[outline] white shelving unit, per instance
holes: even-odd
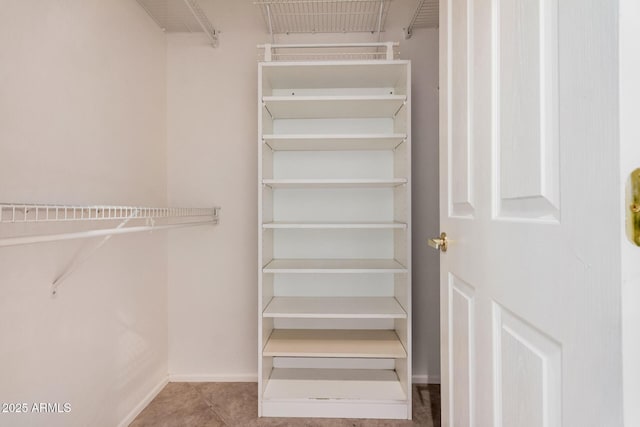
[[[411,315],[410,62],[388,58],[384,60],[281,62],[259,63],[259,331],[259,416],[411,419]]]

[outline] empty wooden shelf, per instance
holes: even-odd
[[[407,93],[408,86],[407,81],[407,61],[378,61],[374,62],[367,60],[344,61],[335,60],[331,61],[295,62],[284,64],[276,62],[261,62],[261,72],[262,94],[271,94],[280,91],[287,94],[293,89],[303,88],[308,89],[342,88],[349,89],[386,88],[395,93]]]
[[[352,369],[288,369],[278,368],[273,370],[267,384],[264,394],[264,399],[307,400],[312,399],[344,400],[348,399],[359,400],[381,401],[390,400],[402,401],[406,400],[407,396],[394,370]]]
[[[263,350],[263,356],[300,357],[337,357],[360,358],[406,358],[406,352],[394,330],[340,330],[275,329],[271,334]]]
[[[404,229],[408,226],[404,223],[396,222],[315,222],[269,222],[263,224],[263,228],[268,229]]]
[[[330,151],[353,150],[390,150],[394,149],[404,142],[407,136],[406,134],[395,134],[301,134],[281,135],[273,134],[263,135],[263,141],[270,148],[275,151]]]
[[[274,297],[263,312],[263,317],[284,318],[352,318],[361,319],[384,318],[404,318],[408,316],[394,297]]]
[[[407,268],[395,260],[389,259],[274,259],[264,266],[263,273],[403,273],[407,272]]]
[[[311,189],[316,188],[377,188],[394,187],[408,183],[406,178],[391,178],[389,179],[263,179],[263,184],[272,188],[307,188]]]
[[[310,118],[370,118],[393,117],[402,109],[407,99],[406,95],[375,95],[371,96],[263,96],[263,103],[270,116],[275,119]]]

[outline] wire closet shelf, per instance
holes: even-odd
[[[80,239],[101,238],[84,246],[52,282],[51,295],[56,295],[58,287],[66,279],[114,236],[122,234],[207,225],[215,225],[219,223],[219,207],[205,208],[134,207],[105,205],[87,206],[51,204],[30,204],[0,203],[0,247],[12,246]],[[43,234],[36,231],[41,229],[35,224],[50,223],[94,222],[97,221],[110,223],[115,221],[118,225],[111,228],[93,228],[89,230]],[[21,234],[30,233],[25,235],[2,237],[7,228]],[[131,225],[139,221],[143,221],[143,225]]]
[[[261,0],[253,3],[260,7],[268,32],[272,36],[276,34],[303,33],[331,33],[364,32],[379,33],[384,30],[384,25],[391,0]]]
[[[217,216],[216,208],[171,208],[165,207],[161,208],[99,205],[93,206],[60,205],[50,204],[29,204],[1,203],[0,208],[0,223],[79,221],[100,220],[111,220],[126,219],[134,216],[139,219],[176,218],[182,217]]]
[[[396,59],[398,54],[396,48],[400,45],[396,42],[371,42],[373,43],[325,44],[265,44],[256,46],[259,50],[258,57],[258,61],[271,62],[317,61],[340,60],[352,60],[356,61],[369,60],[386,60],[388,61]]]
[[[0,247],[53,241],[96,237],[101,236],[111,236],[117,234],[211,224],[218,224],[220,207],[205,208],[140,207],[103,205],[88,206],[53,204],[32,204],[0,203],[0,225],[6,226],[10,224],[35,224],[40,223],[106,221],[123,221],[115,228],[101,228],[84,231],[55,234],[35,234],[24,236],[0,237]],[[145,225],[124,227],[130,222],[136,220],[143,220]]]

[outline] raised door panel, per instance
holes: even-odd
[[[559,164],[558,87],[557,5],[556,0],[494,0],[494,59],[493,76],[494,98],[494,135],[495,217],[555,222],[559,220],[560,199]]]
[[[494,324],[494,388],[495,426],[500,427],[516,426],[521,427],[561,427],[561,379],[562,365],[560,344],[528,323],[504,309],[499,304],[494,304],[493,312]]]
[[[449,95],[448,145],[450,162],[449,169],[449,186],[450,198],[449,215],[457,217],[468,217],[473,215],[474,209],[473,203],[472,158],[472,125],[471,121],[473,57],[472,52],[472,0],[449,0],[450,19],[449,46],[449,65],[448,69]]]
[[[473,288],[453,275],[450,275],[449,290],[449,349],[448,353],[450,358],[449,369],[450,399],[449,418],[452,426],[461,427],[470,427],[474,425],[474,358],[474,339],[475,319],[474,315],[475,297]]]

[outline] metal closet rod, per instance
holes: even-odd
[[[197,226],[218,224],[220,207],[206,208],[162,208],[119,206],[86,206],[0,203],[0,224],[39,223],[85,221],[121,220],[125,221],[116,228],[90,230],[78,232],[11,237],[0,239],[0,247],[66,240],[111,236],[121,234]],[[155,225],[155,219],[179,219],[196,218],[199,220],[170,224]],[[123,227],[127,222],[134,219],[140,219],[147,220],[147,225],[141,226]],[[205,217],[209,219],[202,220]]]

